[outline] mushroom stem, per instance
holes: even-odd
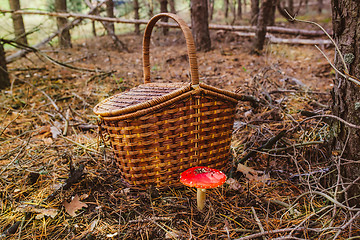
[[[197,206],[199,211],[202,211],[205,205],[206,191],[206,189],[197,188]]]

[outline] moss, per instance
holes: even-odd
[[[360,108],[360,102],[355,102],[355,109],[357,112]]]
[[[337,138],[339,134],[341,129],[340,127],[340,123],[338,121],[334,121],[331,126],[329,133],[329,137],[330,139],[333,138]]]
[[[350,64],[354,61],[355,57],[353,53],[348,53],[344,55],[344,59],[347,64]]]

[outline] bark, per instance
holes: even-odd
[[[270,11],[272,6],[272,1],[274,0],[263,0],[259,13],[258,19],[257,28],[255,32],[255,38],[252,51],[253,53],[260,54],[263,49],[264,43],[265,43],[266,29],[268,21],[270,15]]]
[[[60,32],[59,37],[59,44],[61,48],[68,48],[72,47],[71,40],[70,30],[64,27],[67,25],[67,19],[62,17],[57,17],[57,25],[58,29],[64,29]],[[55,11],[60,12],[67,12],[67,7],[66,0],[55,0]]]
[[[3,89],[9,86],[10,86],[10,82],[9,77],[7,70],[5,55],[5,52],[3,47],[3,43],[0,41],[0,89]]]
[[[339,175],[345,183],[342,187],[346,187],[349,184],[353,183],[344,196],[344,200],[352,198],[349,202],[350,205],[355,205],[359,206],[360,202],[360,181],[353,182],[360,174],[360,129],[350,128],[339,122],[333,122],[330,143],[330,150],[333,155],[333,159],[341,162],[340,171],[338,176],[334,176],[335,180]],[[333,24],[334,38],[338,45],[345,59],[350,75],[359,78],[360,74],[360,6],[358,1],[348,0],[332,0],[332,20]],[[336,75],[334,82],[334,87],[332,93],[332,113],[348,122],[356,125],[360,125],[360,96],[359,91],[360,87],[338,75]],[[338,54],[335,59],[335,66],[342,72],[346,71],[340,59]]]
[[[291,14],[289,15],[294,16],[294,4],[293,0],[288,0],[288,2],[287,11]]]
[[[96,29],[95,21],[93,20],[91,21],[92,29],[93,36],[97,36]],[[88,0],[85,0],[86,5],[91,9],[95,6],[93,4],[92,1]],[[100,12],[96,9],[92,15],[98,15],[99,13]]]
[[[209,51],[211,48],[211,41],[209,32],[208,15],[207,0],[191,0],[191,15],[192,31],[194,38],[195,44],[197,48],[197,50],[202,51]]]
[[[136,20],[140,19],[139,12],[139,2],[138,0],[134,0],[133,5],[134,3],[134,17]],[[138,36],[140,33],[140,24],[135,24],[135,32]]]
[[[257,25],[257,21],[259,13],[259,0],[251,0],[251,25]]]
[[[229,8],[229,0],[224,0],[224,12],[225,18],[228,18],[228,14],[229,10],[228,12]]]
[[[273,26],[275,25],[275,21],[276,5],[276,0],[273,0],[269,15],[269,19],[267,25],[269,26]]]
[[[114,4],[113,0],[107,0],[106,3],[106,9],[107,17],[112,18],[116,17],[115,16],[114,13]],[[111,36],[115,33],[115,30],[114,23],[110,22],[104,23],[108,26],[106,26],[107,34]]]
[[[96,21],[92,20],[92,30],[93,36],[95,36],[96,38],[97,35],[95,22]],[[98,15],[99,14],[97,10],[94,14],[94,15]]]
[[[207,0],[208,4],[208,10],[209,20],[211,21],[213,19],[214,5],[214,0]]]
[[[170,6],[170,12],[176,14],[175,0],[168,0],[168,2]]]
[[[153,15],[154,7],[153,0],[148,0],[147,2],[146,0],[148,7],[148,14],[149,18],[152,18],[154,14]]]
[[[17,41],[23,44],[28,45],[25,28],[22,15],[18,14],[12,14],[12,18],[14,30],[14,34]],[[15,11],[21,9],[19,0],[9,0],[10,9]]]
[[[164,13],[164,12],[168,12],[167,7],[168,1],[166,0],[160,0],[160,11]],[[163,28],[163,35],[167,35],[168,34],[168,30],[170,29],[167,28]],[[163,17],[162,22],[168,22],[168,18],[164,18]]]
[[[321,14],[322,12],[323,4],[323,0],[318,0],[318,13]]]
[[[242,19],[242,1],[240,0],[236,1],[238,2],[237,5],[237,17],[238,19]]]
[[[282,0],[278,0],[277,5],[278,10],[281,15],[289,21],[291,20],[291,19],[287,13],[286,14],[286,10],[291,16],[294,16],[294,8],[292,0],[289,0],[287,6],[284,2],[286,1]]]

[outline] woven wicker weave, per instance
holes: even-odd
[[[240,96],[234,93],[216,88],[199,82],[198,68],[194,42],[190,30],[185,22],[176,15],[168,13],[162,13],[153,17],[149,22],[145,30],[143,42],[143,54],[144,84],[132,89],[127,92],[115,95],[99,103],[94,109],[95,114],[101,117],[103,125],[110,137],[111,144],[113,149],[124,179],[133,187],[140,189],[144,189],[150,186],[163,187],[180,185],[179,178],[181,172],[193,166],[201,165],[219,169],[223,169],[228,160],[235,107]],[[150,83],[150,66],[149,49],[151,32],[157,21],[163,17],[169,17],[175,20],[180,26],[185,36],[191,73],[191,83]]]

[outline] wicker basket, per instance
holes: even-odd
[[[197,62],[194,43],[190,29],[184,21],[174,14],[162,13],[153,17],[149,22],[145,30],[143,42],[143,54],[144,84],[125,92],[113,96],[99,103],[94,109],[95,114],[101,117],[103,126],[109,134],[112,147],[124,179],[133,187],[140,189],[144,189],[150,186],[161,187],[180,185],[179,179],[180,173],[193,166],[202,165],[222,170],[229,159],[229,150],[233,125],[235,107],[240,96],[232,92],[221,90],[199,82]],[[163,17],[169,17],[175,20],[180,26],[185,36],[190,64],[191,76],[191,83],[150,83],[150,68],[149,49],[151,32],[157,21]]]

